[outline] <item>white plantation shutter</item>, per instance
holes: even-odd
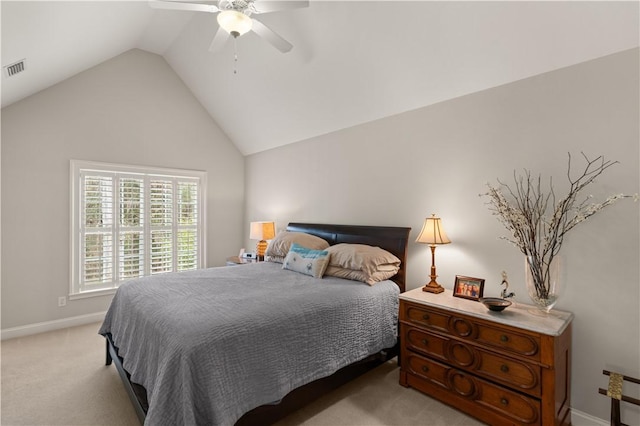
[[[174,183],[170,180],[152,179],[150,183],[151,249],[151,274],[170,272],[174,271],[173,264],[174,255],[173,248],[173,231],[174,215],[175,211],[174,206]]]
[[[112,238],[113,232],[113,178],[109,176],[91,175],[82,175],[81,184],[83,199],[83,225],[82,254],[83,258],[82,265],[82,281],[87,287],[96,286],[100,287],[105,283],[111,282],[113,278],[113,266],[114,262],[113,255],[114,246]]]
[[[173,259],[172,258],[173,252],[171,231],[161,230],[151,230],[151,274],[155,274],[167,272],[172,272]]]
[[[178,230],[177,234],[178,256],[177,267],[179,271],[196,269],[198,257],[195,249],[198,245],[198,237],[197,226],[199,218],[198,213],[198,192],[196,182],[178,181],[177,204]]]
[[[136,177],[130,177],[122,176],[119,181],[120,186],[119,195],[119,222],[120,228],[118,233],[119,239],[119,281],[144,276],[145,243],[144,232],[145,209],[144,184],[144,179]]]
[[[193,230],[179,230],[177,235],[178,239],[178,270],[181,271],[195,269],[197,268],[197,251],[193,248],[197,246],[198,241],[196,232]]]
[[[119,281],[123,281],[130,278],[135,278],[144,276],[144,236],[142,232],[129,232],[125,231],[120,233],[119,238]]]
[[[206,180],[206,173],[193,171],[153,169],[88,162],[72,161],[72,190],[73,194],[72,237],[72,283],[71,295],[92,294],[115,289],[121,283],[129,279],[149,275],[201,268],[204,263],[204,228],[202,223],[204,204],[201,196]]]

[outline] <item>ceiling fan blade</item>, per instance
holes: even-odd
[[[264,13],[268,13],[277,11],[294,9],[301,8],[305,8],[309,6],[309,0],[256,0],[252,5],[252,11],[257,14]]]
[[[156,9],[178,10],[187,11],[197,11],[214,13],[219,12],[219,8],[214,5],[208,4],[188,3],[176,1],[150,0],[149,2],[149,6]]]
[[[221,50],[228,38],[229,34],[221,27],[219,27],[211,43],[209,48],[209,52],[215,52]]]
[[[293,45],[269,28],[261,22],[255,19],[252,19],[253,24],[252,29],[255,33],[262,37],[280,51],[284,53],[288,52],[292,49]]]

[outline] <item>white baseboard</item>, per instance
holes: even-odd
[[[43,322],[5,329],[0,330],[0,340],[4,340],[12,338],[21,337],[44,332],[50,331],[102,321],[104,319],[106,312],[98,312],[100,313],[89,314],[51,321]]]
[[[571,415],[571,419],[572,425],[577,426],[609,426],[611,422],[590,415],[588,414],[572,408]]]

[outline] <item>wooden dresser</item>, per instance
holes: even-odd
[[[492,312],[479,302],[452,296],[451,289],[439,294],[428,293],[419,288],[400,294],[400,317],[401,361],[400,384],[414,388],[491,425],[553,425],[570,424],[571,324],[573,314],[553,310],[551,316],[543,317],[530,313],[531,306],[516,303],[502,312]]]

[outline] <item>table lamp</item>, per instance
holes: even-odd
[[[256,254],[259,261],[264,259],[265,252],[267,248],[267,244],[266,240],[274,239],[275,235],[275,227],[274,222],[251,222],[250,227],[250,239],[255,240],[259,240],[256,247]]]
[[[435,251],[436,245],[451,243],[443,229],[441,219],[432,214],[431,218],[426,218],[421,231],[416,240],[416,242],[430,245],[432,257],[432,262],[430,278],[431,278],[430,282],[423,287],[423,291],[439,294],[445,289],[436,282]]]

